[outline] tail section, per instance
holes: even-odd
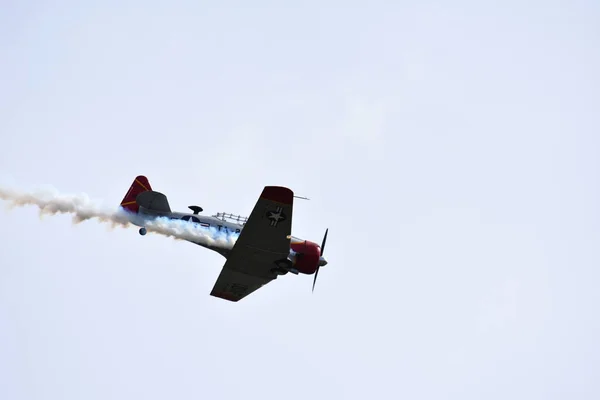
[[[136,177],[122,201],[120,206],[130,212],[137,213],[139,209],[139,204],[135,201],[138,195],[144,192],[151,191],[152,189],[148,180],[145,176],[140,175]]]

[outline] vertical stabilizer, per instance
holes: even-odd
[[[145,176],[139,176],[136,177],[122,201],[120,205],[125,209],[133,213],[137,213],[139,209],[139,205],[137,204],[136,199],[139,194],[147,191],[151,191],[152,189],[148,180]]]

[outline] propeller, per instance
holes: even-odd
[[[321,249],[321,255],[322,257],[324,252],[327,236],[328,232],[328,228],[327,228],[322,242]],[[317,278],[318,272],[319,272],[320,264],[319,264],[316,269],[313,284],[312,290],[314,293],[314,289]]]

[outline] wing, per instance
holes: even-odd
[[[232,301],[238,301],[276,278],[278,274],[273,271],[278,262],[286,262],[290,249],[290,239],[292,222],[293,200],[293,192],[288,188],[273,186],[266,186],[262,193],[239,236],[212,290],[210,295]]]

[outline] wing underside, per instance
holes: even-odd
[[[278,267],[278,262],[286,260],[289,254],[293,204],[293,192],[288,188],[272,186],[268,186],[264,189],[229,256],[212,290],[210,295],[232,301],[238,301],[250,294],[271,281],[277,278],[277,274],[272,270]]]
[[[210,294],[213,296],[236,302],[250,294],[272,280],[271,278],[267,278],[250,275],[229,268],[223,267],[221,272]]]

